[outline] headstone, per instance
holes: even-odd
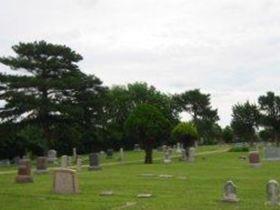
[[[91,153],[89,156],[89,170],[100,170],[101,168],[100,164],[99,163],[99,158],[98,153]]]
[[[163,145],[162,148],[162,152],[165,153],[166,152],[168,148],[167,145]]]
[[[176,153],[179,153],[180,155],[181,151],[181,145],[178,141],[176,148]]]
[[[227,181],[225,185],[224,186],[224,192],[222,201],[227,202],[237,202],[240,200],[237,198],[236,191],[236,187],[232,181]]]
[[[10,160],[8,159],[3,159],[5,160],[0,160],[0,166],[9,166],[10,164]]]
[[[171,161],[172,149],[171,148],[167,149],[164,153],[164,163],[171,163]]]
[[[67,156],[67,165],[69,168],[72,164],[72,157],[71,156]]]
[[[19,165],[20,161],[21,160],[19,156],[15,156],[17,157],[14,157],[13,162],[17,165]]]
[[[77,163],[76,168],[78,172],[82,171],[82,161],[81,157],[77,156]]]
[[[73,158],[75,162],[77,159],[77,153],[76,148],[73,148]]]
[[[113,191],[104,191],[99,194],[101,196],[110,196],[114,195]]]
[[[148,193],[140,193],[142,194],[138,194],[137,197],[140,198],[148,198],[152,197],[152,194]]]
[[[18,174],[15,179],[17,183],[26,183],[33,182],[33,179],[31,175],[31,165],[30,160],[24,159],[23,159],[19,161]]]
[[[62,157],[61,155],[61,168],[67,168],[68,166],[68,156],[67,155],[63,155]]]
[[[270,180],[267,184],[267,200],[266,204],[271,205],[280,205],[280,194],[279,183],[275,180]]]
[[[107,149],[106,155],[107,154],[106,158],[108,159],[112,159],[113,157],[113,149]]]
[[[74,170],[68,169],[58,169],[54,171],[53,187],[53,191],[56,193],[62,194],[66,194],[79,193],[79,185],[76,173]]]
[[[134,147],[134,151],[138,151],[137,152],[141,151],[140,145],[139,144],[135,144]]]
[[[272,146],[266,146],[264,149],[264,159],[267,160],[271,161],[276,160],[280,160],[280,147]]]
[[[48,162],[53,162],[57,160],[57,154],[56,150],[49,150],[47,154],[48,158]]]
[[[194,147],[190,147],[189,149],[188,156],[188,161],[190,162],[194,162],[195,158],[195,148]]]
[[[48,161],[47,157],[41,156],[42,157],[38,157],[37,160],[36,169],[36,173],[40,174],[41,173],[45,173],[49,170],[47,170],[47,165]]]
[[[255,167],[259,167],[261,165],[259,152],[257,151],[252,151],[250,152],[249,153],[249,162],[251,166]]]
[[[124,160],[124,152],[123,148],[120,148],[120,152],[119,150],[120,156],[119,160],[122,161]]]
[[[181,150],[181,159],[182,161],[186,161],[187,159],[186,151],[183,147]]]

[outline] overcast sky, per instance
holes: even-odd
[[[104,81],[105,85],[122,84],[137,81],[144,81],[168,93],[179,93],[189,89],[200,88],[203,92],[211,94],[213,107],[218,108],[221,126],[229,123],[231,118],[231,108],[234,103],[248,101],[256,102],[259,95],[271,90],[279,94],[280,74],[280,1],[276,0],[151,0],[28,0],[2,0],[0,10],[0,55],[8,55],[13,54],[10,47],[20,41],[24,42],[40,40],[67,45],[83,55],[84,59],[80,64],[81,69],[85,72],[94,74]],[[0,70],[4,72],[7,68],[0,64]]]

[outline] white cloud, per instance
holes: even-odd
[[[46,1],[26,0],[10,0],[1,3],[0,16],[1,33],[0,38],[0,55],[7,55],[12,53],[10,46],[20,41],[29,41],[45,39],[52,42],[65,44],[73,48],[84,56],[81,66],[82,70],[95,74],[103,80],[107,85],[124,83],[136,81],[146,81],[167,92],[181,92],[187,89],[198,88],[213,95],[213,106],[218,108],[222,125],[229,124],[232,104],[248,99],[255,101],[259,95],[269,90],[278,91],[279,87],[278,81],[280,56],[278,54],[280,43],[280,2],[276,0],[210,0],[133,0],[124,0],[120,1],[110,0],[50,0]]]

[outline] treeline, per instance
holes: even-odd
[[[264,136],[279,135],[279,97],[269,92],[267,97],[273,98],[273,104],[267,104],[265,96],[261,97],[259,107],[247,103],[234,106],[232,124],[223,129],[216,123],[219,119],[217,110],[212,108],[210,94],[201,93],[199,89],[189,90],[179,94],[166,94],[143,82],[136,82],[131,84],[108,87],[95,75],[87,75],[80,70],[78,63],[83,59],[81,55],[64,45],[57,45],[41,41],[39,42],[23,43],[13,46],[14,56],[0,57],[0,63],[11,68],[11,73],[0,73],[0,100],[5,103],[0,109],[0,158],[11,158],[31,152],[35,155],[42,155],[49,149],[55,149],[61,154],[70,154],[75,146],[79,153],[95,152],[109,148],[117,149],[121,147],[131,149],[136,143],[148,149],[163,144],[173,144],[179,141],[192,141],[194,137],[204,144],[214,144],[220,142],[233,142],[234,136],[245,140],[252,139],[256,136],[255,131],[260,124],[266,128],[260,135]],[[191,115],[190,124],[180,124],[180,115],[183,111]]]
[[[233,130],[236,141],[244,142],[244,141],[252,143],[258,141],[268,141],[276,143],[279,147],[280,137],[280,97],[273,92],[267,92],[266,95],[259,96],[257,105],[248,101],[242,104],[237,104],[233,107],[232,112],[232,119],[231,126]]]
[[[80,70],[78,62],[82,60],[82,56],[65,45],[57,45],[42,41],[29,43],[20,43],[12,47],[16,55],[0,58],[0,62],[16,73],[0,73],[0,100],[5,103],[0,109],[1,124],[0,129],[0,158],[11,158],[17,155],[21,155],[31,152],[36,155],[41,155],[51,148],[55,149],[61,154],[71,153],[73,147],[77,148],[79,153],[86,153],[108,148],[118,149],[119,147],[132,148],[135,143],[142,143],[146,140],[141,138],[154,139],[154,146],[164,144],[173,144],[176,140],[171,135],[171,131],[180,121],[179,114],[184,111],[190,114],[199,134],[199,138],[204,140],[204,143],[216,143],[219,139],[221,129],[217,123],[219,118],[216,110],[211,107],[210,95],[201,93],[198,89],[187,91],[181,94],[172,95],[163,93],[154,87],[142,82],[138,82],[124,86],[118,85],[109,88],[104,85],[101,80],[94,75],[87,75]],[[162,120],[163,124],[152,123],[151,118]],[[143,127],[138,125],[145,125],[150,132],[144,135]]]

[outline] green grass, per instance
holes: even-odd
[[[137,202],[134,206],[124,209],[167,210],[194,210],[251,209],[255,210],[272,209],[280,209],[268,207],[264,205],[266,198],[265,188],[266,184],[269,179],[275,179],[280,181],[280,175],[279,162],[263,162],[261,168],[251,168],[246,160],[241,160],[237,157],[247,154],[236,152],[227,152],[223,153],[203,154],[197,157],[195,163],[186,163],[174,158],[172,164],[168,165],[164,165],[161,160],[157,160],[151,165],[146,165],[140,162],[125,164],[121,164],[109,166],[105,164],[102,170],[89,172],[86,168],[78,174],[80,185],[81,193],[76,195],[57,195],[52,192],[52,178],[51,174],[34,176],[34,183],[26,184],[16,184],[14,181],[15,173],[10,174],[0,175],[0,209],[7,210],[33,210],[81,210],[118,209],[127,202]],[[238,188],[238,195],[240,202],[236,204],[229,204],[221,202],[223,184],[229,179],[233,180]],[[127,161],[143,159],[143,152],[128,152],[125,157]],[[224,149],[224,147],[216,146],[200,147],[197,152],[204,152]],[[139,199],[135,197],[139,193],[152,193],[154,197],[145,199]],[[108,197],[100,197],[99,193],[106,190],[113,190],[115,195]],[[159,174],[169,174],[174,176],[169,179],[158,178]],[[151,173],[157,175],[154,177],[144,177],[140,175],[145,173]],[[114,162],[118,162],[118,157],[115,152],[114,159],[101,161]],[[154,158],[162,157],[162,153],[156,152]],[[181,176],[186,176],[186,180],[180,179]]]

